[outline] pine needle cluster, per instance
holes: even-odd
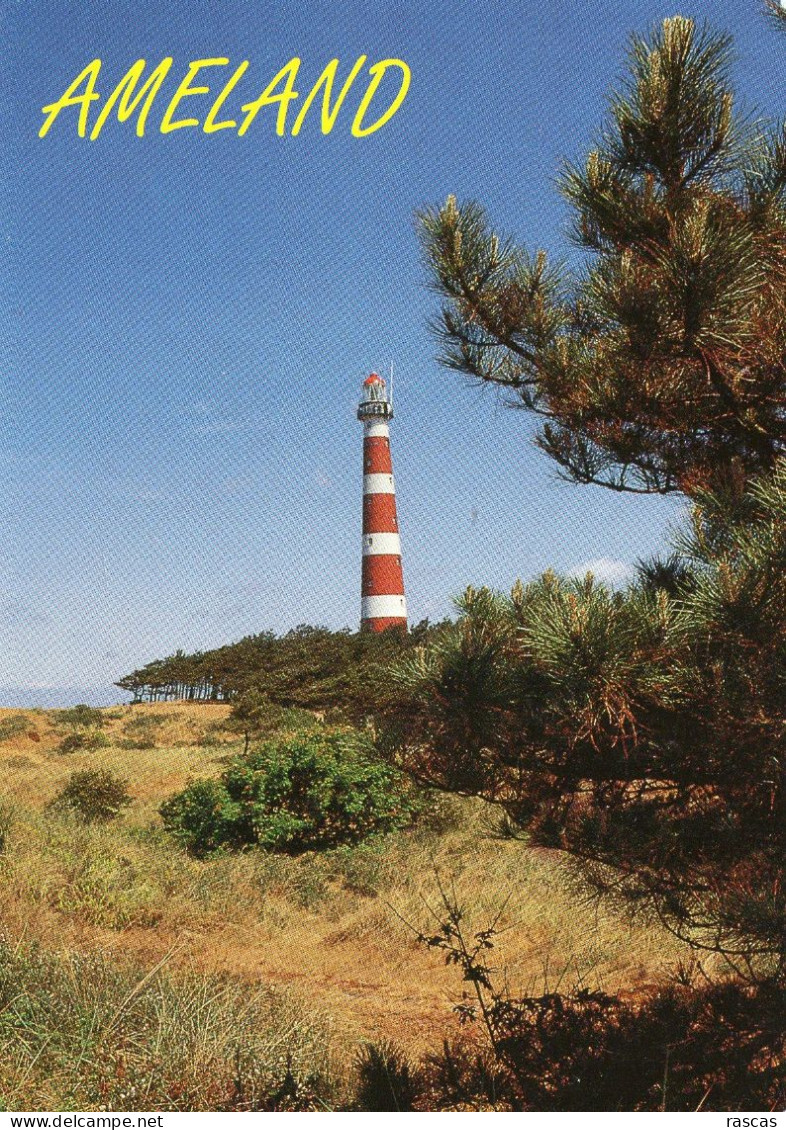
[[[572,237],[583,255],[584,268],[571,272],[495,233],[481,205],[448,199],[444,206],[424,211],[418,218],[422,244],[433,287],[445,301],[435,330],[443,343],[441,360],[448,368],[504,389],[510,404],[532,411],[541,420],[537,441],[572,481],[599,484],[618,491],[694,494],[708,488],[736,486],[773,467],[786,442],[786,129],[739,114],[729,76],[730,39],[675,16],[646,37],[632,39],[627,77],[612,98],[607,123],[583,164],[566,164],[559,185],[573,212]]]

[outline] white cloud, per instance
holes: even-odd
[[[635,571],[635,567],[629,562],[607,558],[599,558],[584,562],[570,570],[568,575],[572,577],[583,578],[589,573],[593,574],[596,580],[611,587],[621,586],[631,579]]]

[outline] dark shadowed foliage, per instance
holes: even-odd
[[[563,850],[586,887],[661,923],[695,946],[723,954],[747,980],[782,978],[786,970],[786,821],[784,817],[784,703],[786,699],[786,466],[780,466],[736,503],[706,495],[695,510],[692,532],[682,540],[680,569],[669,568],[662,588],[653,569],[623,592],[612,592],[592,580],[566,581],[550,574],[503,597],[486,590],[468,592],[461,603],[461,618],[400,671],[411,702],[390,724],[398,734],[400,761],[419,779],[450,791],[480,795],[498,804],[534,843]]]
[[[586,989],[518,999],[498,983],[489,961],[497,943],[499,917],[486,929],[473,933],[455,897],[442,890],[443,910],[432,933],[418,933],[419,941],[439,952],[460,971],[467,990],[456,1011],[476,1041],[444,1046],[442,1053],[428,1057],[416,1073],[415,1109],[494,1109],[528,1111],[624,1111],[781,1110],[786,1096],[786,986],[773,979],[750,985],[725,976],[712,983],[698,962],[679,968],[671,984],[624,998]]]
[[[427,1059],[418,1072],[415,1109],[488,1109],[530,1111],[690,1111],[781,1110],[785,1101],[783,1016],[786,1000],[783,991],[767,992],[726,984],[706,988],[666,987],[637,1002],[589,992],[500,1001],[490,1011],[495,1046],[480,1050],[468,1044],[449,1045]]]
[[[413,1103],[418,1092],[417,1073],[403,1052],[388,1040],[381,1043],[364,1045],[358,1057],[357,1105],[359,1110],[373,1112],[413,1111]]]

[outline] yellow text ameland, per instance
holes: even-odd
[[[364,72],[367,56],[360,55],[338,88],[339,58],[332,59],[302,99],[296,85],[302,61],[295,56],[283,66],[257,97],[238,106],[234,94],[250,65],[247,60],[239,64],[228,78],[216,69],[230,67],[229,58],[208,58],[191,61],[185,74],[166,105],[159,128],[162,135],[183,129],[198,129],[207,134],[234,129],[240,137],[247,133],[264,107],[275,107],[276,135],[286,136],[290,104],[295,103],[289,135],[296,137],[315,103],[320,104],[321,133],[330,134],[353,84],[365,82],[365,88],[349,127],[353,137],[368,137],[388,123],[404,102],[412,80],[409,66],[400,59],[390,58],[375,62]],[[97,89],[102,63],[98,58],[87,65],[58,99],[41,108],[45,118],[38,137],[45,137],[60,114],[78,108],[77,136],[96,141],[113,112],[124,123],[136,113],[136,135],[143,137],[151,110],[175,62],[168,56],[145,76],[147,61],[139,58],[106,97]],[[386,72],[398,80],[398,91],[385,107],[374,103]],[[223,87],[195,84],[198,76],[203,84],[209,67],[213,76],[225,79]]]

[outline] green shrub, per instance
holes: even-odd
[[[107,735],[99,731],[79,731],[66,735],[57,746],[57,751],[62,754],[69,754],[79,751],[92,751],[110,746],[111,742]]]
[[[0,742],[5,742],[26,732],[31,729],[32,725],[31,719],[24,714],[13,714],[0,720]]]
[[[191,783],[181,792],[175,795],[163,804],[160,810],[166,828],[198,856],[208,854],[224,846],[238,847],[253,840],[253,828],[242,826],[242,806],[233,801],[221,780],[201,779]]]
[[[290,739],[267,742],[252,753],[236,758],[218,780],[198,780],[165,802],[160,811],[167,829],[197,854],[204,854],[223,846],[235,847],[253,843],[274,851],[294,853],[352,843],[404,826],[412,820],[417,807],[415,795],[403,776],[376,756],[369,738],[352,731],[304,732]]]
[[[75,730],[82,729],[102,729],[104,725],[104,714],[100,709],[91,707],[85,704],[79,704],[74,707],[54,712],[54,720],[56,725],[67,727]]]
[[[77,814],[86,823],[108,821],[118,816],[121,809],[131,804],[133,799],[126,790],[128,782],[118,777],[109,770],[82,770],[72,774],[66,785],[49,805],[56,810],[69,810]]]

